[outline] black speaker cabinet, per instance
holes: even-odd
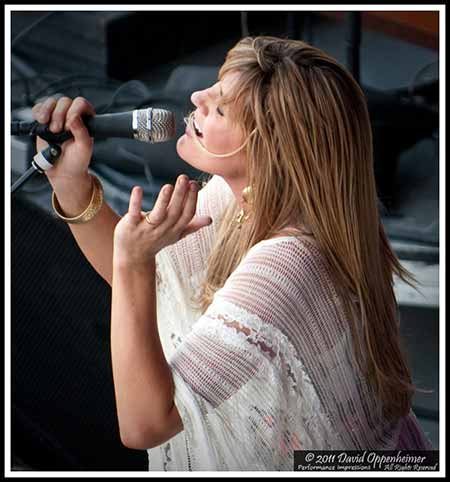
[[[11,300],[11,380],[12,394],[11,405],[12,455],[18,457],[35,470],[105,470],[148,470],[147,452],[129,449],[121,445],[116,412],[110,353],[110,308],[111,294],[109,285],[95,272],[77,246],[67,225],[17,195],[12,199],[11,220],[11,255],[12,259]]]

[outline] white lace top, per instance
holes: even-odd
[[[349,327],[319,252],[311,243],[289,236],[265,240],[253,246],[222,288],[216,292],[213,302],[202,316],[191,307],[190,299],[205,275],[206,263],[220,218],[233,195],[225,180],[215,175],[199,193],[197,214],[212,216],[213,224],[160,251],[156,259],[158,328],[164,352],[172,370],[175,388],[175,402],[185,429],[163,445],[148,450],[149,470],[156,471],[268,471],[293,470],[294,449],[363,449],[430,448],[412,412],[398,423],[390,424],[383,420],[380,405],[359,371],[354,357]]]

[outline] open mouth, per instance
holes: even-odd
[[[197,123],[194,117],[193,121],[193,125],[195,132],[198,137],[203,137],[203,135],[202,131],[200,127]]]

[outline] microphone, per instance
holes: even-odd
[[[175,118],[174,114],[167,110],[155,108],[149,108],[120,113],[104,114],[96,116],[81,116],[91,137],[98,139],[103,139],[111,137],[130,138],[145,142],[153,143],[162,142],[172,139],[176,135]],[[12,121],[11,126],[11,135],[19,136],[24,135],[37,135],[49,143],[48,147],[34,156],[31,167],[11,186],[11,193],[13,193],[26,182],[37,173],[42,173],[50,168],[58,158],[61,152],[59,144],[73,137],[72,132],[66,131],[55,134],[49,130],[49,124],[41,124],[36,121],[31,122],[21,121]]]
[[[98,139],[103,139],[112,137],[129,138],[145,142],[154,143],[167,141],[176,136],[175,115],[167,110],[156,108],[148,108],[119,113],[114,113],[98,115],[93,117],[89,116],[83,116],[82,119],[91,137]],[[72,133],[68,131],[55,134],[49,130],[49,124],[41,124],[36,121],[31,122],[17,121],[11,122],[11,135],[19,136],[24,135],[36,135],[50,143],[61,143],[73,137]]]

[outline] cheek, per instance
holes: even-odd
[[[242,136],[235,131],[231,131],[228,129],[222,129],[215,126],[205,126],[203,133],[203,138],[199,139],[209,151],[220,154],[225,154],[238,148],[243,142]]]

